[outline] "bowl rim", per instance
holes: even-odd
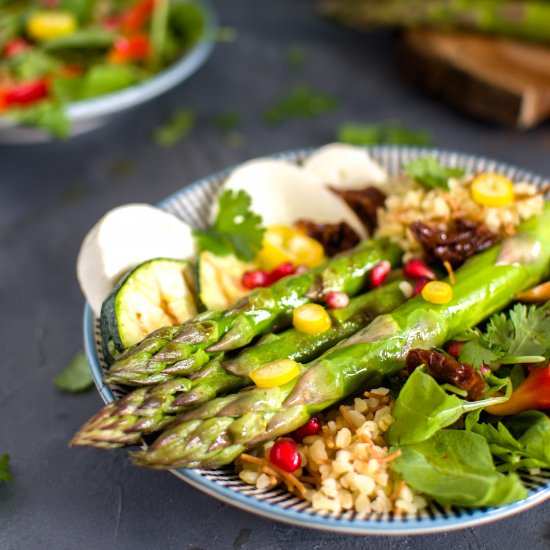
[[[206,60],[213,50],[219,26],[218,17],[209,0],[192,0],[195,4],[199,6],[205,15],[205,26],[204,31],[200,39],[176,61],[154,76],[142,82],[119,91],[89,99],[66,104],[65,110],[68,118],[71,122],[78,122],[100,117],[104,117],[124,111],[147,101],[174,87],[195,72]],[[7,117],[1,117],[0,126],[7,127],[23,127]]]
[[[533,491],[524,499],[504,506],[476,509],[460,508],[460,515],[454,513],[441,517],[379,521],[370,519],[348,519],[327,514],[312,514],[278,506],[257,498],[252,498],[210,479],[202,473],[208,471],[197,469],[171,469],[171,473],[200,491],[242,510],[273,520],[295,526],[342,534],[365,535],[422,535],[446,532],[483,525],[525,511],[550,498],[550,480]],[[364,148],[368,151],[391,155],[410,154],[415,157],[432,154],[448,157],[463,163],[485,163],[492,169],[514,172],[516,177],[525,177],[540,185],[550,179],[519,167],[483,156],[436,148],[400,146],[374,146]],[[84,348],[96,387],[105,403],[112,402],[115,398],[111,388],[103,383],[101,366],[98,358],[93,313],[89,304],[85,302],[83,321]],[[243,163],[238,163],[186,185],[159,202],[157,206],[163,208],[179,197],[201,188],[213,181],[219,181]],[[310,147],[291,150],[261,157],[296,162],[320,147]]]

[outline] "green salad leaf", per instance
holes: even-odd
[[[418,183],[429,189],[440,189],[449,190],[448,179],[455,178],[464,176],[466,170],[458,168],[449,168],[443,165],[433,156],[428,156],[416,159],[404,165],[404,169],[408,176]]]
[[[306,83],[298,83],[285,98],[284,97],[266,110],[264,115],[267,123],[271,125],[276,125],[290,119],[301,118],[305,118],[309,119],[317,117],[332,111],[338,106],[337,101],[332,97],[326,94],[314,91]]]
[[[13,478],[10,472],[9,466],[9,462],[10,458],[9,454],[2,454],[0,457],[0,481],[11,481]]]
[[[84,391],[90,388],[93,384],[93,380],[85,354],[83,352],[79,352],[70,363],[54,380],[54,385],[59,389],[65,392],[72,393],[76,393]]]
[[[387,123],[369,124],[344,123],[338,128],[337,135],[338,142],[347,143],[353,145],[374,145],[378,144],[397,145],[409,145],[428,146],[433,144],[433,138],[428,132],[421,130],[416,130],[408,128],[398,123],[392,122]]]
[[[188,107],[183,107],[174,113],[171,118],[155,130],[153,134],[153,139],[156,144],[165,147],[169,147],[178,143],[190,134],[195,124],[196,116],[193,110]]]
[[[516,414],[495,425],[488,423],[477,423],[472,426],[471,430],[485,438],[489,445],[492,454],[505,463],[500,469],[505,470],[515,470],[519,468],[550,468],[550,420],[547,415],[540,411],[533,410]]]
[[[70,132],[70,124],[64,108],[59,103],[51,101],[44,101],[28,107],[19,109],[13,109],[5,116],[24,125],[30,125],[42,128],[54,136],[61,139],[69,136]]]
[[[417,491],[424,493],[444,505],[455,505],[468,507],[499,506],[525,498],[528,493],[518,476],[512,473],[506,475],[496,470],[487,441],[483,436],[470,431],[446,429],[439,431],[427,440],[407,446],[400,446],[401,455],[392,462],[392,468],[401,475],[405,482]]]
[[[115,92],[135,84],[140,80],[140,74],[138,68],[132,65],[121,65],[97,64],[90,69],[83,79],[82,84],[82,90],[81,94],[82,98],[90,98]]]
[[[206,231],[194,231],[194,235],[200,248],[211,252],[216,255],[222,256],[233,254],[242,261],[250,261],[254,259],[261,246],[265,229],[261,225],[262,219],[251,210],[251,198],[247,193],[241,190],[237,192],[226,190],[219,196],[219,211],[213,226]]]
[[[479,409],[489,405],[503,402],[508,399],[511,388],[507,391],[507,396],[492,397],[478,401],[466,401],[453,394],[448,394],[431,375],[426,372],[423,367],[419,367],[410,375],[397,397],[392,413],[393,421],[387,432],[388,442],[393,445],[406,445],[416,443],[428,439],[440,430],[453,424],[465,413]]]

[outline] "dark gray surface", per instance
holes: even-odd
[[[297,147],[319,145],[333,140],[336,126],[343,121],[374,122],[391,118],[432,131],[439,146],[498,158],[549,175],[550,135],[548,126],[523,134],[471,120],[404,87],[394,66],[395,42],[391,34],[360,35],[315,18],[312,1],[256,2],[252,0],[217,1],[223,24],[238,28],[239,40],[218,46],[212,59],[190,81],[155,102],[130,113],[108,127],[68,143],[22,147],[0,147],[0,305],[1,317],[0,452],[11,453],[15,481],[0,485],[0,549],[39,549],[152,548],[178,549],[381,548],[520,548],[541,549],[550,547],[550,502],[499,523],[442,535],[386,538],[342,536],[288,527],[229,507],[191,488],[170,475],[132,468],[122,451],[111,453],[66,447],[71,434],[101,405],[96,391],[74,396],[58,393],[51,382],[81,347],[81,318],[83,302],[73,270],[82,237],[101,214],[117,204],[142,201],[154,203],[180,187],[214,171],[256,156]],[[287,91],[298,77],[340,99],[341,106],[335,113],[313,121],[292,121],[274,130],[263,126],[262,110]],[[194,106],[201,122],[191,136],[173,149],[160,149],[151,143],[150,133],[169,112],[182,105]],[[246,144],[240,149],[230,149],[208,120],[227,109],[241,110]],[[298,43],[307,51],[308,62],[300,73],[290,70],[284,60],[284,49]]]

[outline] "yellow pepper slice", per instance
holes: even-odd
[[[253,370],[250,374],[250,377],[255,384],[261,388],[269,388],[285,384],[298,376],[300,372],[300,369],[298,363],[289,359],[283,359],[265,365]]]
[[[306,304],[296,308],[293,312],[293,325],[298,331],[309,334],[319,334],[329,329],[332,323],[331,318],[327,311],[320,304]]]
[[[514,198],[514,190],[512,181],[508,178],[500,174],[492,173],[487,172],[480,174],[473,179],[471,186],[471,191],[472,199],[477,203],[483,206],[494,207],[502,207],[507,206],[513,202]]]
[[[76,19],[71,13],[64,11],[36,11],[29,16],[26,23],[26,30],[28,35],[32,38],[38,41],[46,41],[72,34],[77,28],[77,23]]]
[[[258,259],[264,269],[273,269],[286,262],[292,262],[293,265],[303,265],[309,268],[315,267],[325,261],[324,250],[320,243],[295,228],[284,226],[272,226],[267,229],[264,235],[262,247],[258,254]]]
[[[439,281],[429,281],[424,287],[421,292],[423,298],[430,303],[439,304],[445,304],[451,301],[453,297],[453,289],[448,283]]]

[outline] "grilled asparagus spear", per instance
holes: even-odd
[[[406,354],[412,348],[429,348],[441,346],[449,339],[507,305],[516,293],[534,285],[550,274],[550,203],[541,215],[522,224],[517,235],[472,258],[457,271],[452,300],[448,304],[439,305],[427,302],[420,296],[408,301],[391,313],[377,317],[371,324],[304,367],[299,377],[283,386],[267,389],[257,389],[215,399],[184,415],[158,438],[149,449],[131,453],[136,464],[160,469],[178,467],[217,467],[229,463],[245,450],[280,435],[288,433],[302,425],[314,414],[330,406],[356,391],[379,383],[383,377],[392,375],[403,368]]]
[[[122,399],[108,404],[79,430],[72,440],[71,445],[85,445],[104,448],[114,448],[138,443],[142,436],[160,430],[180,414],[223,393],[236,391],[251,383],[249,375],[255,368],[278,359],[289,358],[299,361],[310,361],[341,340],[355,333],[378,315],[389,312],[399,306],[406,299],[397,281],[352,299],[347,307],[339,310],[330,310],[332,325],[330,329],[320,334],[305,334],[291,328],[281,333],[268,335],[264,340],[240,353],[236,358],[222,363],[222,356],[215,358],[189,379],[177,378],[152,387],[137,388]]]
[[[107,383],[119,383],[127,385],[150,385],[165,381],[181,375],[186,376],[198,370],[208,362],[214,353],[239,349],[250,343],[256,336],[271,332],[276,325],[281,328],[290,323],[290,314],[295,307],[311,301],[322,300],[324,295],[331,291],[342,291],[353,297],[366,287],[366,275],[379,261],[388,260],[394,267],[401,261],[402,250],[387,239],[365,241],[348,254],[337,257],[318,267],[300,274],[284,278],[267,288],[256,289],[241,300],[232,308],[224,312],[208,312],[179,327],[168,327],[154,332],[136,346],[126,351],[111,367],[105,379]]]

